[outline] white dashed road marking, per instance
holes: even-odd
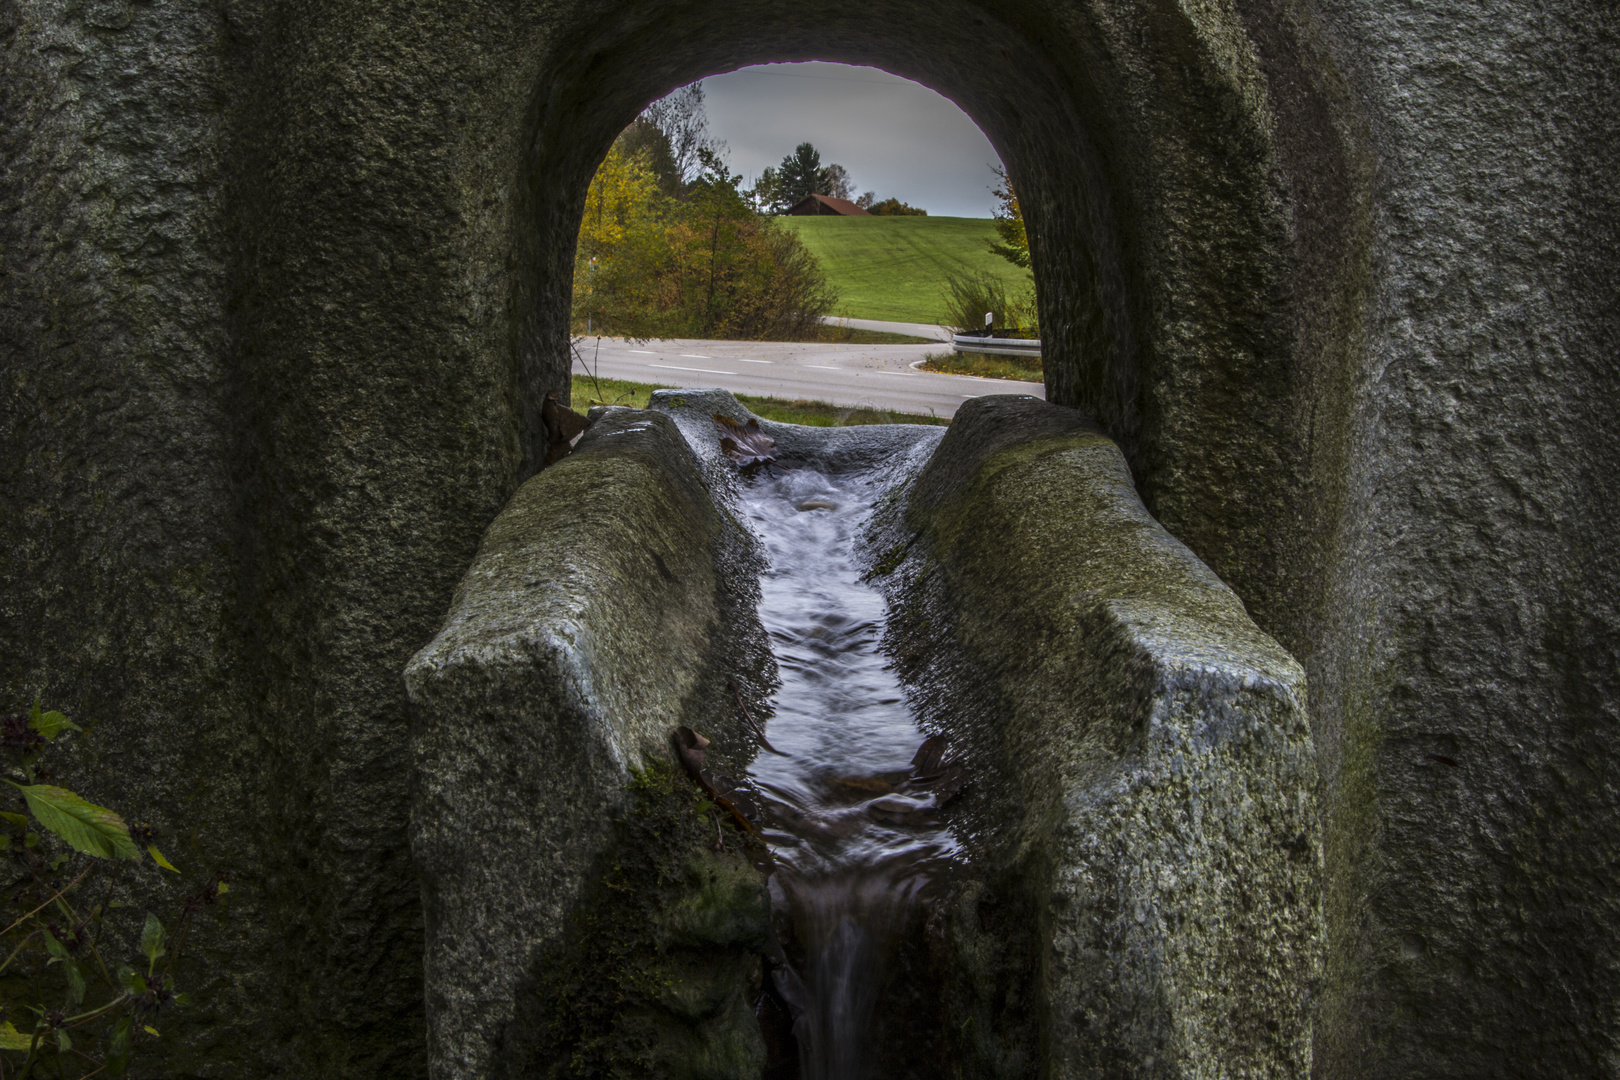
[[[693,367],[673,365],[648,363],[648,367],[671,370],[675,370],[722,375],[735,375],[736,373],[721,370],[697,368]]]

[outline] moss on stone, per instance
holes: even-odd
[[[974,883],[943,921],[958,980],[947,1001],[962,1075],[1298,1077],[1311,1060],[1308,997],[1321,949],[1313,758],[1299,665],[1251,623],[1236,596],[1142,507],[1121,452],[1080,415],[1043,402],[991,396],[964,404],[938,450],[912,483],[906,508],[877,515],[867,549],[900,566],[881,577],[892,605],[886,641],[927,729],[944,734],[974,782],[945,812],[970,854]]]
[[[632,775],[627,813],[615,824],[616,838],[602,872],[560,943],[543,961],[506,1043],[509,1076],[556,1078],[667,1078],[677,1080],[757,1080],[764,1061],[763,1043],[753,1012],[769,930],[769,907],[757,844],[723,821],[724,848],[715,851],[717,811],[688,779],[664,761],[652,761]]]

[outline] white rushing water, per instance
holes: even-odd
[[[861,582],[853,542],[878,490],[865,474],[830,476],[809,468],[777,469],[744,485],[743,504],[770,555],[759,612],[778,664],[781,682],[766,735],[777,752],[760,751],[749,774],[765,803],[765,833],[778,867],[772,883],[773,900],[796,941],[792,968],[777,972],[777,987],[799,1014],[794,1026],[804,1080],[869,1080],[877,1052],[874,1027],[890,959],[912,917],[919,895],[948,870],[958,845],[933,814],[935,795],[913,777],[912,760],[923,740],[880,647],[886,608],[880,593]]]

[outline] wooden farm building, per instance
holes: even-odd
[[[787,210],[787,214],[799,216],[814,215],[870,216],[868,211],[848,200],[817,194],[812,194],[799,201]]]

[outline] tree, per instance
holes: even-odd
[[[645,149],[633,153],[626,150],[627,140],[620,138],[610,150],[588,188],[577,244],[574,284],[574,314],[582,323],[595,329],[602,325],[604,314],[615,306],[625,307],[619,284],[646,275],[641,268],[655,246],[663,204],[667,199],[651,166]]]
[[[913,207],[893,197],[880,201],[868,207],[870,213],[876,215],[901,216],[927,216],[927,210]]]
[[[779,214],[785,209],[781,177],[779,171],[771,166],[763,170],[754,186],[749,192],[750,198],[756,212],[767,214]]]
[[[711,147],[699,148],[699,170],[678,198],[661,193],[645,153],[629,153],[617,143],[592,180],[581,225],[574,281],[574,321],[596,331],[638,337],[691,337],[802,340],[836,304],[818,264],[796,235],[754,212],[747,193]]]
[[[674,156],[669,135],[649,120],[638,117],[618,138],[615,145],[628,157],[641,156],[651,170],[664,194],[672,196],[679,194],[684,183],[680,167]]]
[[[800,143],[793,153],[784,157],[776,170],[766,170],[773,183],[772,193],[775,197],[772,212],[780,213],[812,194],[848,199],[853,195],[853,185],[846,168],[834,162],[822,167],[819,153],[811,143]]]
[[[588,189],[578,242],[579,256],[586,260],[611,258],[628,242],[632,242],[656,222],[659,209],[659,182],[645,151],[628,151],[626,141],[621,139],[611,148]]]
[[[1000,203],[994,218],[994,226],[1002,242],[986,241],[991,251],[1017,266],[1025,268],[1030,267],[1030,256],[1026,230],[1018,199],[1012,183],[1005,170],[997,166],[993,168],[998,180],[998,185],[993,191]]]
[[[648,105],[639,118],[660,129],[667,139],[679,182],[682,186],[695,180],[702,168],[701,151],[720,152],[725,144],[712,138],[709,132],[704,103],[704,89],[701,80],[682,88]]]
[[[833,163],[822,168],[819,172],[819,186],[816,193],[847,200],[853,193],[853,186],[846,170],[841,164]]]
[[[783,201],[790,206],[813,194],[825,194],[821,189],[824,182],[822,174],[820,154],[810,142],[798,144],[794,152],[784,157],[778,169],[780,177]]]
[[[856,201],[856,205],[863,209],[870,210],[876,201],[876,194],[872,191],[866,191]]]

